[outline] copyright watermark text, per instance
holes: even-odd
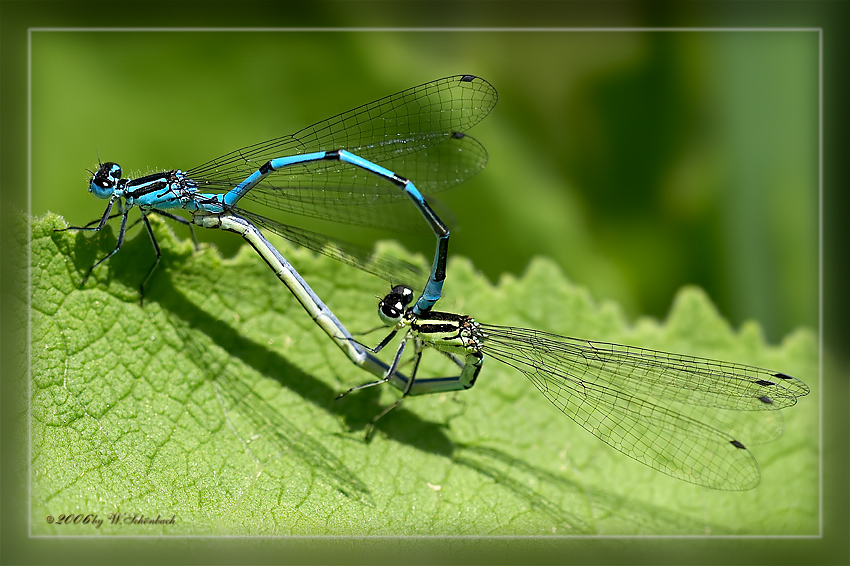
[[[96,513],[58,514],[58,516],[48,515],[46,519],[47,524],[68,525],[90,525],[96,528],[100,528],[102,524],[106,521],[108,525],[138,525],[175,524],[176,520],[176,515],[166,516],[159,514],[155,517],[146,515],[142,513],[125,513],[117,512],[101,516]]]

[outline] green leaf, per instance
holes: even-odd
[[[452,259],[442,309],[467,313],[486,323],[529,327],[565,335],[631,344],[774,368],[808,381],[813,393],[785,413],[785,436],[773,443],[752,447],[762,469],[762,485],[748,492],[720,492],[674,480],[631,460],[594,438],[550,405],[520,373],[489,359],[471,392],[411,398],[381,420],[370,444],[363,441],[364,426],[399,393],[388,387],[372,387],[335,401],[336,394],[372,378],[353,366],[315,324],[257,256],[246,247],[233,259],[222,259],[212,246],[196,251],[161,222],[153,223],[163,257],[139,304],[139,286],[155,256],[143,230],[94,272],[82,290],[79,283],[92,264],[115,248],[114,233],[55,232],[66,226],[61,218],[50,215],[31,221],[31,531],[35,534],[200,535],[413,535],[720,534],[816,534],[818,530],[817,346],[813,332],[800,328],[776,347],[767,346],[756,322],[733,331],[698,288],[680,291],[664,325],[645,318],[630,326],[617,305],[595,302],[545,258],[534,261],[521,279],[505,277],[494,287],[462,259]],[[376,298],[387,291],[386,283],[321,256],[281,247],[284,254],[353,333],[377,327]],[[444,357],[427,353],[422,372],[451,371]],[[142,516],[174,523],[123,523],[129,517]],[[79,524],[48,523],[64,516],[81,516]],[[365,343],[378,343],[381,332],[361,337]],[[103,524],[82,524],[93,513]],[[396,246],[384,246],[386,253],[405,254]]]

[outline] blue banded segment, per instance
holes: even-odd
[[[419,314],[429,311],[440,297],[446,273],[445,269],[448,253],[449,229],[431,208],[412,181],[400,176],[389,170],[344,150],[339,151],[319,152],[275,159],[268,162],[262,166],[242,183],[223,196],[221,210],[234,210],[236,203],[261,181],[270,174],[295,165],[323,161],[340,161],[365,170],[385,179],[400,189],[413,203],[437,238],[437,245],[432,267],[426,286],[414,307]],[[220,212],[215,207],[211,207],[211,212]]]
[[[465,315],[432,311],[421,317],[408,307],[414,297],[409,287],[397,286],[380,302],[379,313],[384,322],[394,329],[372,352],[379,352],[401,331],[405,335],[387,374],[382,379],[349,390],[389,382],[402,391],[402,397],[374,418],[373,423],[407,396],[472,388],[487,356],[521,371],[557,409],[611,447],[651,468],[684,481],[720,490],[748,490],[760,483],[759,466],[746,444],[773,440],[782,433],[780,409],[791,407],[811,390],[804,382],[786,374],[752,366],[602,342],[567,337],[529,329],[482,324]],[[455,358],[463,368],[458,376],[445,378],[419,378],[416,373],[423,350],[427,345]],[[414,343],[414,368],[409,377],[394,376],[408,340]]]

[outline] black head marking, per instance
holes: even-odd
[[[111,162],[107,162],[99,165],[98,169],[94,172],[89,184],[89,191],[99,198],[110,198],[115,190],[118,188],[121,180],[122,170],[118,164]]]
[[[409,305],[413,301],[414,295],[413,290],[409,287],[405,285],[398,285],[393,287],[387,297],[393,296],[395,298],[405,307]]]
[[[389,326],[393,326],[400,321],[407,307],[412,301],[414,297],[414,293],[412,289],[404,285],[397,285],[379,302],[379,316],[384,323]]]

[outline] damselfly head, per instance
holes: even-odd
[[[89,191],[99,198],[106,199],[110,198],[117,187],[122,175],[122,169],[117,163],[107,162],[100,165],[98,169],[92,176],[89,187]]]
[[[379,302],[379,316],[384,324],[388,326],[394,326],[399,323],[407,307],[412,301],[414,297],[414,293],[412,289],[404,285],[397,285]]]

